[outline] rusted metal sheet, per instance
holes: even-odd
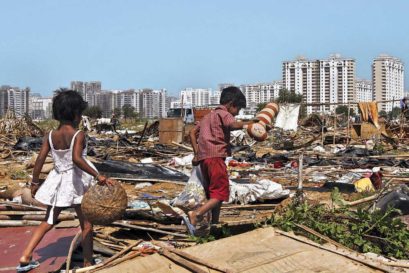
[[[76,227],[74,228],[67,228],[53,229],[47,233],[36,249],[33,254],[33,259],[34,259],[40,262],[40,266],[34,270],[29,271],[34,273],[47,272],[54,272],[60,269],[62,265],[66,260],[70,244],[73,238],[80,228]],[[0,228],[0,273],[11,272],[16,272],[16,267],[23,250],[24,250],[36,227],[14,227],[10,228]]]

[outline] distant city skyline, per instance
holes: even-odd
[[[342,1],[308,0],[273,1],[265,0],[211,0],[202,2],[181,0],[133,1],[76,0],[66,1],[43,0],[39,1],[17,0],[2,2],[3,15],[0,29],[2,36],[0,43],[0,85],[30,87],[31,91],[46,96],[52,95],[52,91],[60,87],[69,87],[71,81],[101,81],[103,90],[141,88],[167,89],[168,95],[176,95],[182,90],[188,88],[211,88],[216,91],[218,84],[228,82],[237,85],[274,82],[282,79],[282,63],[303,56],[308,59],[326,59],[330,54],[339,53],[342,57],[355,59],[357,78],[371,80],[371,67],[373,60],[381,54],[387,54],[399,58],[405,64],[409,63],[409,36],[404,33],[409,25],[406,14],[409,9],[409,2],[404,0],[383,1],[379,0]],[[405,72],[405,89],[408,89],[409,73]]]

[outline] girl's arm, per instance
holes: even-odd
[[[31,191],[33,195],[35,194],[38,189],[40,185],[39,181],[39,177],[40,173],[50,149],[50,147],[48,139],[48,134],[46,134],[43,138],[42,145],[36,160],[35,163],[33,170],[33,176],[31,184]]]
[[[84,132],[80,131],[75,139],[73,149],[73,153],[72,157],[74,164],[82,170],[95,177],[97,181],[101,184],[107,184],[111,185],[115,183],[114,180],[106,178],[105,176],[101,175],[86,162],[82,156],[82,152],[85,142],[85,136]]]

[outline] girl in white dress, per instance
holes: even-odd
[[[82,98],[80,94],[75,91],[69,90],[60,92],[53,98],[53,117],[60,122],[59,126],[57,130],[53,130],[48,134],[44,136],[43,143],[41,148],[33,170],[33,179],[31,183],[31,190],[36,199],[47,206],[46,219],[35,231],[20,259],[20,264],[17,268],[17,272],[22,272],[27,271],[39,266],[39,262],[31,260],[33,251],[43,237],[55,224],[58,216],[64,207],[74,207],[79,218],[82,231],[82,245],[84,257],[84,266],[90,266],[92,263],[92,238],[93,228],[91,223],[86,219],[82,213],[80,205],[84,194],[90,186],[94,179],[101,184],[112,184],[116,182],[99,174],[93,164],[86,159],[86,141],[84,132],[78,130],[78,126],[81,120],[81,115],[87,106],[87,104]],[[47,155],[50,151],[54,162],[54,168],[49,174],[44,182],[40,184],[39,179],[39,175]]]

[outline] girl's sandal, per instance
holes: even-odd
[[[39,262],[31,259],[28,263],[20,263],[18,267],[17,265],[17,269],[16,267],[17,272],[26,272],[31,270],[39,266],[40,264]]]

